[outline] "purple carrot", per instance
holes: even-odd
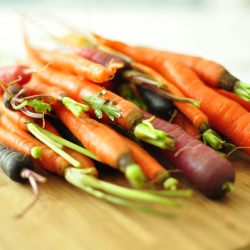
[[[198,189],[208,197],[216,199],[221,198],[230,190],[235,179],[235,172],[233,166],[230,161],[223,156],[193,137],[188,134],[178,126],[167,122],[159,118],[155,118],[152,122],[155,128],[166,132],[175,137],[175,151],[162,150],[161,153],[166,158],[176,167],[180,169],[183,173]],[[149,119],[152,115],[144,111],[144,117]]]
[[[116,55],[102,51],[98,49],[91,47],[85,47],[78,50],[77,53],[80,56],[90,60],[96,63],[101,64],[106,67],[107,67],[112,63],[116,63],[114,64],[120,65],[120,68],[126,65],[126,61],[120,57]]]

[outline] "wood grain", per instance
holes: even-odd
[[[183,208],[174,210],[177,216],[173,219],[168,220],[118,207],[100,201],[69,185],[64,180],[52,175],[48,175],[48,183],[41,187],[41,195],[39,203],[21,220],[14,217],[32,198],[31,188],[11,182],[2,172],[0,176],[0,217],[1,221],[0,234],[0,250],[7,250],[31,250],[58,249],[111,250],[144,249],[207,250],[225,250],[250,249],[250,164],[245,160],[236,159],[233,164],[237,170],[236,191],[220,202],[211,201],[196,193]]]

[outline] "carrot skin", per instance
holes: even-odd
[[[158,118],[156,118],[151,122],[155,127],[164,131],[175,137],[176,141],[176,150],[173,152],[166,150],[162,150],[161,153],[167,159],[176,167],[180,169],[187,178],[203,193],[208,197],[216,199],[225,196],[225,191],[223,191],[223,185],[228,182],[234,182],[235,176],[235,172],[231,163],[231,162],[221,155],[219,154],[209,147],[205,145],[200,141],[194,138],[188,134],[176,125],[171,124],[165,121]],[[151,117],[151,114],[144,112],[145,118]]]

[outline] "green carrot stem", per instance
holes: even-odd
[[[85,148],[71,142],[61,137],[54,134],[49,131],[44,129],[39,126],[40,127],[37,127],[41,132],[49,138],[58,143],[75,151],[84,155],[97,161],[100,161],[94,154]]]
[[[98,189],[111,194],[117,196],[135,201],[145,202],[159,204],[168,206],[172,206],[176,207],[181,205],[179,202],[175,201],[152,194],[137,190],[134,190],[116,185],[103,181],[100,180],[92,176],[88,176],[82,173],[80,169],[69,168],[66,170],[65,177],[67,180],[77,178],[79,182],[86,186],[89,186],[93,188]]]
[[[77,117],[81,117],[80,116],[81,113],[89,110],[89,107],[86,105],[80,103],[76,101],[69,97],[63,97],[61,101],[65,106],[68,109]]]
[[[40,146],[36,146],[32,148],[31,151],[31,156],[35,159],[40,159],[41,158],[42,148]]]
[[[125,175],[127,179],[131,184],[132,186],[136,188],[140,188],[145,184],[146,180],[146,178],[143,172],[138,164],[132,163],[125,167],[126,168],[121,170],[124,171]]]
[[[168,190],[173,190],[171,191],[177,190],[177,185],[178,187],[179,182],[176,178],[170,177],[168,179],[167,178],[163,184],[164,188]]]
[[[219,135],[214,131],[212,129],[208,129],[204,132],[203,132],[202,136],[204,144],[208,145],[215,149],[215,150],[219,150],[223,148],[223,143],[224,145],[225,141],[221,139]]]
[[[234,87],[234,93],[238,96],[243,100],[247,102],[250,102],[250,85],[240,81],[236,81]]]
[[[90,186],[88,186],[81,182],[81,178],[79,181],[78,176],[70,176],[68,175],[65,177],[68,182],[82,190],[86,192],[92,196],[103,200],[112,204],[118,205],[120,206],[138,210],[144,212],[159,216],[166,218],[172,218],[175,216],[172,214],[170,214],[150,207],[125,200],[97,190]]]
[[[231,182],[227,182],[223,185],[222,189],[227,192],[234,192],[235,188],[235,185]]]
[[[23,108],[27,105],[28,101],[26,100],[24,101],[18,105],[13,105],[15,104],[12,105],[13,109],[18,110],[22,109]]]
[[[72,157],[63,150],[55,145],[55,142],[54,142],[40,131],[38,125],[34,123],[27,123],[27,125],[26,125],[29,132],[31,133],[38,139],[49,147],[61,156],[73,166],[76,167],[81,167],[80,162],[79,162]]]
[[[174,150],[175,148],[174,142],[174,138],[165,132],[161,130],[155,129],[151,122],[155,117],[151,117],[151,118],[144,120],[140,123],[134,128],[134,135],[139,139],[145,142],[156,146],[160,148],[165,149]]]
[[[170,197],[191,197],[193,193],[193,191],[188,189],[189,190],[145,190],[145,192],[159,195]]]

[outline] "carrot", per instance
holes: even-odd
[[[172,122],[175,124],[179,125],[182,129],[195,138],[198,139],[200,138],[200,134],[198,130],[191,124],[189,120],[187,120],[185,116],[181,113],[178,112],[176,116],[174,117]]]
[[[164,167],[160,164],[146,151],[140,146],[139,145],[128,138],[124,136],[121,136],[123,140],[127,144],[131,151],[132,155],[135,160],[141,167],[144,173],[151,181],[158,182],[163,181],[168,175],[168,173]]]
[[[223,156],[193,137],[188,134],[180,127],[158,118],[155,118],[152,122],[154,126],[167,132],[176,138],[176,147],[175,151],[162,150],[160,154],[173,164],[176,168],[180,169],[187,178],[204,194],[210,198],[222,198],[228,191],[232,191],[231,186],[235,179],[235,171],[231,162]],[[144,112],[145,118],[151,117],[151,114]]]
[[[71,149],[66,148],[64,150],[81,164],[81,168],[93,168],[94,166],[94,164],[92,160],[85,156]],[[58,136],[60,136],[60,135],[57,130],[56,130],[52,124],[47,121],[46,120],[45,126],[44,128],[48,131]],[[97,176],[98,173],[96,169],[96,173],[93,175]]]
[[[82,112],[81,119],[79,119],[62,106],[58,105],[54,105],[54,110],[58,116],[83,145],[98,157],[100,161],[110,166],[118,169],[124,172],[133,185],[141,185],[144,178],[139,168],[135,163],[130,151],[128,147],[114,131],[106,126],[92,119],[86,114]],[[134,173],[130,173],[134,176],[129,176],[130,171],[137,171]]]
[[[109,40],[99,36],[95,34],[95,37],[99,43],[101,43],[118,51],[130,56],[136,60],[132,55],[135,52],[132,50],[136,49],[138,55],[143,55],[144,53],[158,56],[166,59],[175,60],[180,62],[191,69],[194,70],[203,81],[213,87],[222,88],[230,91],[234,91],[240,98],[246,101],[250,101],[250,87],[246,84],[241,81],[231,74],[221,65],[215,62],[204,59],[203,58],[175,53],[164,51],[160,51],[148,48],[142,47],[135,47],[131,50],[126,44],[116,41]]]
[[[104,82],[108,81],[113,78],[117,69],[111,63],[109,67],[105,67],[102,65],[98,64],[86,59],[74,54],[55,51],[51,51],[39,49],[32,49],[38,58],[45,63],[51,63],[53,67],[61,71],[64,71],[72,73],[82,78],[87,79],[100,84]]]
[[[250,103],[246,101],[243,100],[235,94],[231,92],[221,89],[215,89],[215,91],[216,91],[220,94],[238,103],[239,104],[249,112],[250,112]]]
[[[153,78],[155,78],[164,84],[169,92],[174,95],[180,97],[185,97],[181,90],[168,81],[165,80],[159,73],[155,73],[154,71],[147,67],[143,66],[143,64],[148,64],[141,61],[140,60],[140,56],[143,57],[143,53],[138,56],[137,51],[132,49],[132,47],[120,42],[108,40],[103,38],[98,37],[98,41],[110,47],[131,57],[142,64],[135,62],[132,65],[138,69],[146,73],[146,74],[150,74]],[[184,103],[175,101],[174,103],[175,105],[193,124],[196,127],[201,131],[205,131],[209,126],[209,124],[207,116],[200,110],[193,105],[188,103]],[[139,48],[135,48],[139,51],[141,49]],[[149,66],[153,68],[154,68],[152,65],[147,65]]]
[[[28,134],[26,135],[23,133],[20,135],[14,132],[7,131],[4,127],[0,126],[0,134],[1,142],[5,145],[16,150],[21,152],[28,156],[32,157],[31,153],[33,148],[36,147],[40,147],[41,149],[41,154],[39,159],[34,160],[38,165],[47,170],[53,173],[56,173],[60,175],[63,175],[65,169],[70,166],[70,164],[60,156],[52,150],[48,148],[34,138],[30,135]]]

